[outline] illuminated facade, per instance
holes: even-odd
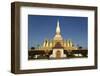
[[[75,47],[73,42],[70,40],[64,40],[62,36],[61,37],[61,32],[60,28],[59,21],[57,21],[56,33],[53,39],[51,40],[46,40],[48,39],[44,40],[44,41],[42,45],[41,44],[41,48],[40,46],[37,50],[43,50],[48,53],[49,52],[52,50],[52,54],[49,56],[52,58],[56,58],[54,57],[58,58],[62,57],[66,57],[65,53],[64,55],[64,50],[70,51],[73,50],[77,50],[77,47]]]

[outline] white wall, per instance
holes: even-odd
[[[15,75],[11,73],[10,72],[10,68],[11,52],[11,47],[10,49],[11,45],[10,45],[11,43],[10,37],[11,35],[11,22],[10,24],[11,19],[10,10],[11,12],[10,7],[11,9],[10,4],[11,2],[16,1],[16,0],[1,0],[0,3],[0,76],[15,76],[17,75]],[[17,76],[22,76],[24,75],[25,76],[56,76],[54,75],[59,76],[83,76],[81,75],[86,76],[99,76],[100,72],[99,69],[100,71],[100,58],[99,61],[99,66],[98,70],[86,70],[76,71],[58,72],[46,73],[30,74],[25,74],[27,75],[23,74]],[[28,2],[28,1],[32,2],[47,3],[51,3],[56,4],[54,3],[61,4],[68,4],[81,5],[94,6],[98,6],[99,8],[99,10],[98,21],[100,21],[100,0],[17,0],[18,1],[24,1]],[[100,57],[100,51],[98,51],[99,55],[99,59]],[[99,34],[100,33],[100,27],[99,25],[98,29],[99,27]],[[99,35],[99,38],[97,38],[100,39],[100,34]],[[100,22],[98,22],[98,24],[100,24]],[[99,43],[100,41],[99,39],[98,42]],[[100,47],[100,44],[99,45]]]

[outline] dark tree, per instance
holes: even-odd
[[[31,49],[35,49],[35,47],[31,47]]]
[[[78,49],[82,49],[82,46],[79,46]]]

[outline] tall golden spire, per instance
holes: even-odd
[[[54,40],[62,40],[63,39],[61,35],[60,30],[59,19],[57,22],[56,33],[55,37],[54,35]]]
[[[59,20],[57,22],[56,33],[56,34],[60,34],[60,31]]]

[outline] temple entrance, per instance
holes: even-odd
[[[56,58],[61,58],[61,53],[58,49],[56,52]]]

